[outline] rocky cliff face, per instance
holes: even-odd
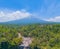
[[[21,45],[19,45],[19,49],[30,49],[29,45],[32,43],[32,38],[28,37],[24,37],[20,35],[22,34],[18,33],[18,37],[22,37],[23,40]]]

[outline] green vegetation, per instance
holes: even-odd
[[[16,47],[22,43],[22,37],[18,38],[18,34],[19,32],[22,36],[27,37],[32,37],[33,39],[32,43],[30,45],[31,49],[60,49],[60,24],[43,24],[45,25],[39,24],[34,24],[30,25],[21,25],[23,26],[15,25],[0,25],[0,49],[4,49],[4,47],[7,47],[5,46],[1,46],[4,44],[1,44],[5,42],[7,46],[8,48],[5,49],[13,49],[17,48],[16,49],[18,48]]]

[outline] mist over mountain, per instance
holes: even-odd
[[[23,25],[28,24],[60,24],[60,22],[55,22],[47,21],[40,19],[33,17],[26,17],[26,18],[14,20],[6,22],[0,22],[0,24],[19,24]]]
[[[40,23],[46,23],[48,21],[41,20],[37,18],[31,17],[27,17],[27,18],[15,20],[6,22],[2,22],[2,23],[11,24],[29,24]]]

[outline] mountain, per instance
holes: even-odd
[[[45,23],[47,22],[36,18],[30,17],[29,17],[27,18],[16,20],[5,22],[3,23],[6,24],[28,24],[39,23]]]
[[[50,22],[38,19],[38,18],[31,17],[27,17],[27,18],[15,20],[6,22],[0,23],[1,24],[22,24],[20,25],[29,24],[34,24],[38,23],[43,24],[60,24],[60,22]]]

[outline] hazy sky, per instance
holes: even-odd
[[[60,22],[60,0],[0,0],[0,22],[4,22],[13,20],[26,18],[31,16],[32,17],[36,17],[34,18],[41,19],[47,21],[51,21]]]

